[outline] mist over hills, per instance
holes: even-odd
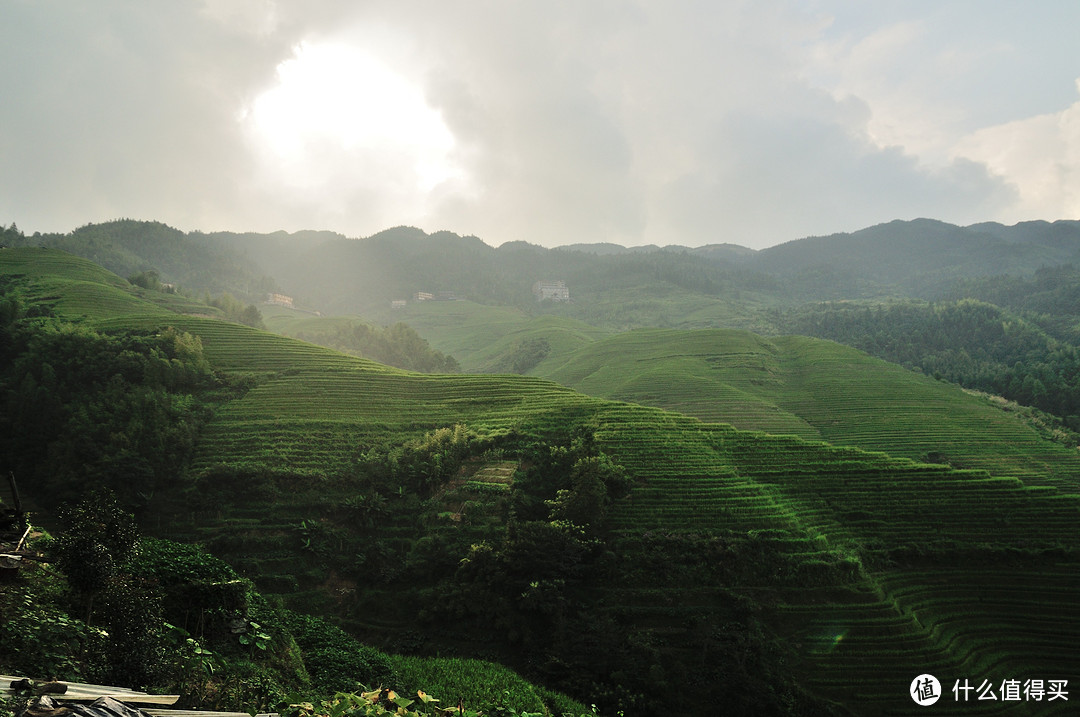
[[[140,287],[66,252],[26,248],[0,251],[0,351],[4,469],[28,476],[29,493],[52,502],[79,492],[88,480],[118,489],[162,536],[202,544],[288,608],[332,617],[369,644],[394,653],[482,655],[505,662],[544,683],[601,703],[601,713],[657,714],[709,711],[720,694],[730,714],[903,714],[911,676],[930,670],[947,681],[958,675],[1067,677],[1076,674],[1077,454],[991,402],[828,341],[799,337],[769,340],[744,331],[634,331],[613,335],[558,316],[532,317],[532,329],[561,332],[571,356],[552,372],[568,384],[640,403],[604,400],[534,376],[429,375],[405,371],[212,316],[197,300]],[[513,318],[518,310],[463,302],[419,302],[450,314]],[[680,413],[646,407],[647,393],[663,394]],[[756,432],[717,422],[753,413]]]
[[[716,694],[734,695],[736,714],[842,714],[870,705],[874,713],[903,712],[910,677],[928,669],[942,675],[1061,677],[1075,673],[1079,394],[1074,316],[1080,275],[1065,262],[1076,247],[1074,223],[965,227],[907,221],[753,252],[736,247],[548,249],[516,241],[493,248],[477,238],[398,227],[358,241],[327,232],[186,234],[157,223],[115,222],[48,238],[4,230],[1,244],[65,245],[129,271],[155,271],[189,295],[136,285],[68,252],[26,248],[0,251],[0,347],[11,357],[0,376],[5,464],[52,501],[79,491],[85,476],[118,488],[168,537],[202,543],[289,607],[333,616],[355,634],[387,651],[490,655],[560,689],[639,715],[709,705]],[[407,323],[473,375],[421,374],[338,352],[332,339],[364,320]],[[231,321],[197,297],[221,289],[258,302],[264,289],[293,294],[300,309],[261,304],[269,332]],[[536,302],[529,288],[539,278],[562,278],[571,288],[571,302]],[[460,300],[389,302],[415,291],[450,292]],[[947,258],[933,281],[918,282],[930,251]],[[893,265],[867,263],[876,243],[891,246]],[[126,397],[142,397],[144,420],[132,422]],[[1026,400],[1025,407],[951,383]],[[162,439],[181,453],[159,456]],[[179,425],[185,443],[167,437]]]
[[[539,279],[561,279],[569,285],[574,309],[560,309],[579,319],[621,328],[656,325],[655,316],[637,317],[626,311],[627,304],[685,299],[690,296],[746,307],[780,303],[901,296],[933,300],[946,296],[958,281],[995,276],[1029,277],[1041,268],[1080,263],[1080,221],[1030,222],[1010,226],[990,223],[961,227],[933,220],[894,221],[851,233],[803,238],[758,251],[735,245],[621,247],[613,244],[576,244],[550,249],[521,242],[508,242],[495,247],[476,237],[442,231],[429,234],[413,227],[396,227],[359,240],[323,230],[288,233],[183,232],[155,222],[117,221],[81,227],[69,233],[27,236],[5,229],[4,242],[14,246],[29,244],[59,248],[90,259],[123,276],[153,268],[165,281],[199,293],[228,291],[247,301],[260,301],[268,291],[283,291],[308,308],[327,313],[361,313],[387,320],[390,301],[408,299],[421,290],[482,303],[536,309],[530,287]],[[668,310],[660,325],[713,326],[732,322],[690,310]],[[596,310],[604,302],[620,306],[608,312]]]

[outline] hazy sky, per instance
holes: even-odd
[[[725,241],[757,248],[809,235],[852,230],[894,219],[930,217],[957,223],[1080,218],[1080,4],[1074,1],[904,0],[611,0],[388,0],[0,0],[0,224],[15,222],[25,231],[68,231],[82,224],[124,217],[159,220],[185,230],[331,229],[355,237],[403,224],[477,235],[492,245],[519,239],[550,246],[585,241],[698,245]]]

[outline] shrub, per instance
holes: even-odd
[[[8,672],[32,675],[55,676],[61,679],[93,680],[101,677],[97,666],[103,665],[107,636],[103,630],[91,627],[81,620],[71,617],[53,606],[41,604],[30,592],[12,591],[5,602],[0,621],[0,643],[3,647],[0,662]]]
[[[316,688],[326,694],[342,691],[354,691],[359,684],[368,687],[384,686],[395,681],[396,676],[389,657],[377,649],[362,644],[335,625],[322,618],[290,612],[286,612],[285,623],[303,652],[305,665]]]

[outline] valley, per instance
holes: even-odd
[[[147,535],[200,545],[284,608],[324,618],[389,656],[483,658],[510,667],[540,686],[598,706],[602,714],[710,710],[719,694],[736,714],[908,714],[912,678],[933,672],[949,694],[954,681],[1077,680],[1080,459],[1063,414],[1058,434],[998,400],[830,340],[786,333],[782,319],[850,284],[852,301],[932,301],[927,284],[892,271],[857,274],[857,264],[839,265],[851,281],[815,278],[812,265],[793,268],[790,282],[764,271],[799,246],[752,259],[735,251],[714,265],[696,251],[589,254],[518,246],[489,250],[482,242],[401,232],[372,241],[310,235],[291,248],[284,237],[189,237],[237,258],[250,285],[280,288],[317,316],[264,305],[256,292],[236,294],[259,308],[265,329],[235,323],[198,296],[212,286],[172,294],[136,287],[111,270],[57,249],[22,246],[0,250],[7,361],[33,377],[35,390],[60,390],[33,352],[68,333],[101,342],[179,336],[190,352],[176,357],[173,406],[191,406],[192,444],[170,469],[151,467],[131,507]],[[319,345],[345,322],[407,325],[463,372],[418,373]],[[6,461],[24,477],[31,463],[14,459],[73,437],[24,435],[33,404],[26,377],[4,374]],[[973,258],[971,231],[915,225],[924,244],[940,234],[960,235],[946,278],[991,271],[1010,261],[1018,238],[1007,232]],[[527,272],[567,278],[572,302],[539,306],[527,292],[513,293]],[[120,442],[115,450],[127,463],[80,454],[77,463],[100,483],[124,490],[133,450]],[[407,287],[467,287],[464,300],[389,306]],[[137,227],[93,227],[98,242],[139,245]],[[1068,701],[1009,704],[1010,714],[1068,714]],[[159,268],[163,280],[179,279],[127,247],[128,272]],[[325,257],[284,272],[297,247]],[[48,358],[57,378],[75,355]],[[440,249],[422,266],[418,246],[433,243]],[[29,485],[45,508],[59,496]],[[979,711],[975,705],[942,702],[945,711]],[[1053,349],[1065,357],[1068,337],[1058,332]],[[350,271],[355,291],[332,289]],[[438,266],[459,273],[439,284]],[[124,377],[142,387],[148,373]],[[363,251],[384,263],[354,260]],[[1052,323],[1025,313],[1034,326]]]

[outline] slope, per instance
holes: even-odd
[[[156,270],[163,281],[179,285],[188,290],[217,294],[229,292],[251,300],[275,289],[274,281],[261,272],[247,259],[219,240],[210,240],[198,233],[187,234],[159,222],[118,220],[99,224],[88,224],[67,234],[50,234],[20,237],[16,246],[29,245],[57,249],[84,257],[122,276],[149,270]]]
[[[895,221],[850,233],[800,239],[763,250],[754,255],[748,266],[773,276],[790,278],[812,269],[826,267],[837,275],[900,289],[928,298],[957,279],[1003,275],[1027,275],[1042,267],[1074,263],[1080,252],[1080,225],[1076,222],[1029,222],[1007,227],[997,224],[979,224],[964,228],[927,218],[910,221]]]
[[[537,373],[584,393],[675,410],[709,421],[728,423],[740,429],[794,435],[912,458],[986,470],[996,475],[1019,477],[1032,484],[1064,482],[1075,487],[1080,458],[1076,451],[1042,437],[1034,428],[1000,409],[992,401],[829,341],[800,337],[763,338],[748,332],[733,330],[680,331],[643,329],[610,336],[563,358],[561,364],[541,366]]]
[[[933,465],[800,439],[747,432],[658,409],[592,398],[538,378],[507,376],[429,376],[399,371],[290,339],[209,318],[167,313],[148,303],[144,312],[91,316],[90,323],[112,330],[177,326],[200,336],[208,359],[223,372],[253,377],[252,388],[220,408],[200,438],[187,492],[163,500],[151,517],[163,532],[195,534],[293,605],[336,610],[359,633],[429,650],[481,649],[528,665],[522,650],[551,658],[533,669],[559,685],[593,685],[609,708],[705,705],[721,693],[745,712],[766,704],[868,714],[908,713],[910,679],[923,672],[935,672],[948,690],[953,680],[1077,679],[1077,535],[1080,501],[1074,490]],[[601,539],[603,548],[582,573],[532,577],[541,566],[517,560],[525,583],[505,602],[475,605],[492,632],[481,646],[470,642],[468,613],[440,623],[439,606],[492,595],[486,582],[440,583],[432,577],[445,565],[482,564],[506,516],[476,493],[459,521],[439,513],[439,496],[412,500],[405,484],[386,510],[373,514],[361,465],[371,465],[380,443],[394,446],[453,425],[463,425],[503,459],[525,463],[537,441],[557,444],[582,429],[631,477],[629,494],[613,499]],[[770,353],[760,339],[744,335],[732,361],[750,353],[748,384],[808,366],[800,343]],[[29,282],[51,281],[50,299],[61,313],[77,304],[64,297],[66,269],[58,265]],[[797,377],[805,396],[828,394],[851,382],[842,372],[833,383]],[[581,644],[555,617],[589,615],[593,629]],[[527,616],[537,632],[495,639],[510,615]],[[1068,702],[1004,704],[1018,714],[1065,712]],[[0,275],[27,264],[27,254],[2,250]],[[539,653],[541,634],[581,650]],[[587,546],[555,523],[541,523],[569,546]],[[886,395],[871,412],[904,398]],[[833,374],[844,370],[845,356],[837,352]],[[849,407],[871,392],[860,385]],[[470,575],[451,566],[455,581]],[[480,546],[455,554],[459,543]]]

